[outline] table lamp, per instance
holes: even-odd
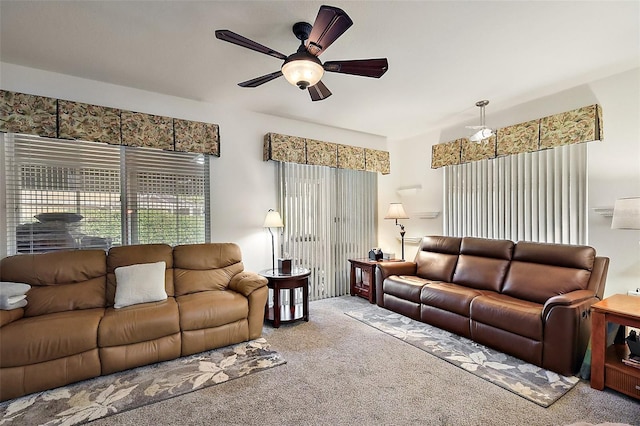
[[[272,269],[275,270],[275,253],[274,236],[271,228],[281,228],[285,226],[279,213],[273,209],[269,209],[265,218],[264,222],[263,227],[268,229],[271,235],[272,249]]]
[[[395,219],[395,224],[401,227],[400,233],[401,237],[401,252],[402,256],[401,259],[404,260],[404,240],[405,232],[404,225],[398,223],[398,219],[407,219],[409,218],[405,212],[402,203],[391,203],[389,207],[388,211],[384,219]]]

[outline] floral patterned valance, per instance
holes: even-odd
[[[56,117],[57,103],[56,99],[44,97],[4,91],[0,90],[0,131],[5,132],[34,134],[45,137],[50,137],[55,138],[57,135],[57,124]]]
[[[269,133],[264,136],[263,157],[265,161],[270,160],[303,164],[316,165],[347,169],[369,171],[390,174],[389,152],[345,145],[292,136],[273,133]]]
[[[436,168],[497,157],[541,150],[569,144],[603,140],[602,117],[602,111],[600,105],[593,105],[566,112],[498,129],[495,135],[478,143],[472,142],[465,138],[432,146],[432,168]]]
[[[0,90],[0,132],[21,133],[40,136],[64,139],[74,139],[129,146],[148,147],[172,151],[189,152],[220,156],[220,142],[218,125],[147,114],[39,96]]]

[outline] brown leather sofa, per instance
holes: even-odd
[[[463,237],[428,236],[423,238],[413,262],[397,262],[379,263],[376,274],[376,301],[379,306],[463,336],[533,364],[564,375],[572,375],[579,370],[589,339],[591,326],[590,306],[603,297],[609,258],[597,257],[594,248],[584,246],[523,242]]]
[[[266,278],[244,270],[240,248],[234,243],[211,243],[175,246],[160,244],[114,247],[107,254],[102,250],[81,250],[10,256],[0,260],[0,280],[31,284],[25,308],[0,311],[0,401],[86,379],[257,338],[261,335],[268,290]],[[164,285],[167,296],[166,300],[113,308],[117,285],[115,271],[117,267],[163,261],[166,265]]]

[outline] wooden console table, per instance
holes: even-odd
[[[310,274],[310,270],[303,268],[293,268],[289,274],[280,273],[277,269],[270,269],[262,271],[258,273],[268,279],[268,287],[273,290],[273,307],[269,308],[268,302],[265,308],[265,319],[273,322],[274,328],[278,328],[281,323],[297,321],[301,319],[305,321],[309,321],[309,309],[308,305],[309,299],[309,285],[308,278]],[[281,290],[285,290],[289,289],[289,303],[286,309],[282,309],[280,295]],[[295,289],[302,289],[302,304],[295,304]]]
[[[591,388],[602,390],[605,386],[630,396],[640,399],[640,369],[625,365],[621,360],[630,354],[626,344],[612,345],[606,348],[607,332],[607,322],[612,322],[620,325],[640,328],[640,297],[616,294],[591,306],[592,318],[592,329],[591,340],[592,348],[591,371]]]

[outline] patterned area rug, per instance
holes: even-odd
[[[475,375],[510,391],[543,407],[548,407],[575,386],[580,380],[576,377],[566,377],[525,362],[519,359],[486,347],[468,339],[406,317],[374,305],[355,311],[346,312],[347,315],[438,357]]]
[[[278,353],[269,349],[269,345],[263,337],[252,341],[205,352],[174,360],[155,364],[92,379],[51,390],[33,394],[0,403],[0,425],[77,425],[211,386],[287,363]]]

